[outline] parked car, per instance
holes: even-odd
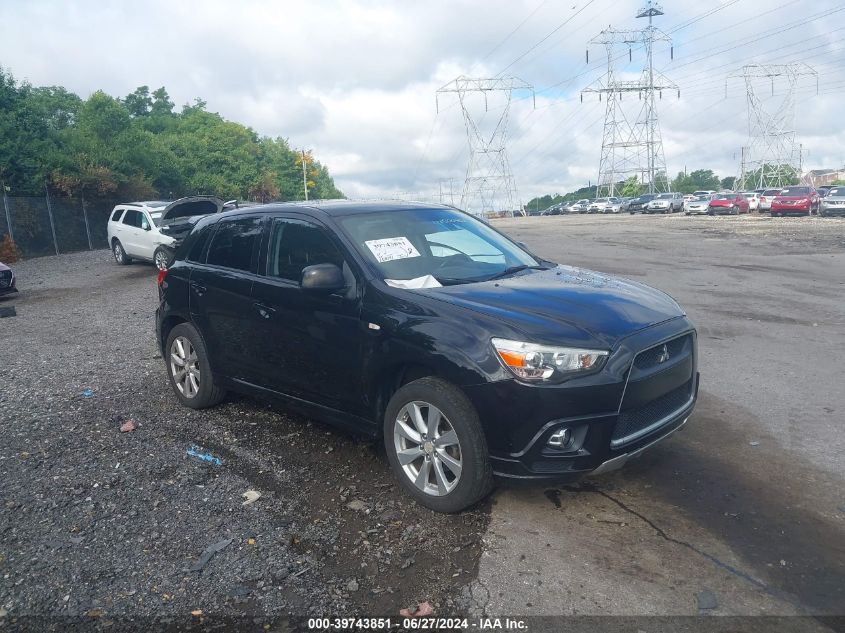
[[[628,213],[633,214],[639,212],[644,214],[646,205],[656,197],[656,194],[644,194],[631,200],[628,205]]]
[[[826,195],[820,202],[820,215],[824,216],[845,215],[845,186],[831,186]]]
[[[573,204],[573,208],[575,213],[587,213],[592,200],[586,199],[580,199]]]
[[[739,193],[732,192],[724,193],[714,194],[709,202],[708,209],[709,215],[726,214],[736,215],[749,212],[749,203],[747,198]]]
[[[688,202],[691,202],[695,200],[696,196],[692,194],[687,194],[683,196],[682,203],[682,209],[686,211],[686,207]]]
[[[816,186],[816,190],[820,198],[823,198],[827,196],[829,192],[834,186],[830,185],[831,186],[826,185],[817,187]]]
[[[172,202],[162,201],[149,201],[119,204],[114,207],[107,226],[108,241],[116,262],[122,265],[130,264],[133,259],[153,262],[159,270],[166,268],[172,259],[173,253],[181,238],[189,232],[195,222],[204,215],[220,212],[225,208],[235,208],[235,200],[225,203],[218,198],[210,196],[190,196]]]
[[[671,192],[669,193],[663,193],[659,194],[645,205],[644,213],[673,213],[682,210],[683,200],[680,193]]]
[[[588,209],[588,213],[618,213],[619,207],[619,199],[615,197],[606,197],[604,198],[597,198],[591,203]]]
[[[806,186],[792,186],[782,189],[780,192],[773,200],[771,204],[770,211],[772,217],[777,217],[787,214],[804,214],[809,215],[814,212],[818,213],[820,206],[820,199],[814,188]]]
[[[0,262],[0,296],[3,296],[18,292],[16,285],[16,279],[13,270],[8,266]]]
[[[742,195],[748,200],[749,206],[749,211],[755,211],[759,209],[759,197],[756,192],[750,191],[752,192],[743,192]]]
[[[758,198],[758,211],[770,211],[773,199],[780,193],[781,189],[779,188],[774,189],[770,188],[763,191]]]
[[[558,264],[539,257],[477,219],[454,208],[424,204],[335,201],[316,205],[274,204],[212,215],[199,220],[177,251],[173,264],[158,275],[157,337],[175,398],[196,410],[218,404],[229,390],[282,399],[314,417],[374,437],[382,437],[392,470],[406,492],[424,506],[443,512],[461,511],[483,498],[491,489],[494,476],[526,481],[555,482],[614,469],[682,426],[693,410],[698,390],[696,329],[676,302],[664,293],[633,281]]]
[[[713,196],[709,195],[696,196],[693,200],[686,203],[685,210],[685,215],[694,215],[707,214],[709,211],[709,203]]]

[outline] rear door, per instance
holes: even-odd
[[[264,343],[251,328],[252,313],[251,290],[255,277],[256,263],[264,219],[261,215],[249,215],[221,219],[216,225],[201,262],[194,264],[189,281],[190,309],[193,321],[198,327],[206,344],[213,369],[217,375],[247,382],[254,373],[255,354]]]
[[[363,328],[360,318],[359,283],[360,273],[345,248],[328,227],[308,217],[291,214],[272,218],[268,231],[269,235],[262,259],[262,275],[253,285],[253,308],[257,324],[257,334],[263,342],[261,384],[267,388],[336,409],[361,415],[365,413],[363,387]],[[333,263],[342,269],[348,283],[345,290],[331,293],[303,290],[300,285],[303,269],[309,265]]]
[[[143,252],[142,243],[145,232],[142,227],[143,225],[143,213],[137,209],[127,209],[122,217],[119,238],[124,247],[124,251],[131,257],[144,257]]]

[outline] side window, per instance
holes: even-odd
[[[122,223],[131,226],[139,228],[141,227],[141,218],[142,214],[136,210],[126,210],[123,219]]]
[[[123,211],[122,209],[115,209],[111,217],[111,221],[116,222],[118,221]]]
[[[344,259],[340,251],[322,227],[301,220],[279,218],[274,220],[270,238],[270,244],[268,260],[268,275],[298,282],[301,281],[302,271],[305,267],[318,264],[330,263],[342,268]]]
[[[207,259],[208,264],[246,271],[251,271],[252,258],[255,246],[260,238],[262,221],[262,217],[246,217],[220,221],[210,244]]]
[[[150,222],[145,213],[141,212],[139,212],[140,220],[140,228],[141,228],[145,230],[149,230],[150,228]]]
[[[213,231],[215,225],[212,223],[201,227],[197,233],[190,238],[190,242],[187,246],[188,250],[185,259],[192,262],[201,262],[204,249],[209,237]]]

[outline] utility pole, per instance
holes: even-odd
[[[305,201],[308,201],[308,189],[307,185],[306,164],[306,154],[304,148],[301,151],[301,158],[303,173],[303,184]]]
[[[640,30],[621,30],[608,28],[590,41],[590,45],[604,45],[607,57],[607,73],[594,84],[582,90],[581,101],[585,93],[598,93],[599,101],[606,98],[606,109],[596,197],[617,196],[617,183],[626,180],[632,174],[648,179],[647,192],[667,191],[668,177],[656,106],[656,94],[662,95],[663,90],[679,91],[678,86],[653,68],[653,44],[658,41],[671,42],[669,36],[653,26],[653,17],[664,14],[662,8],[652,0],[648,0],[647,5],[637,13],[636,18],[648,17],[648,26]],[[616,78],[615,62],[619,48],[627,46],[629,61],[632,61],[632,46],[641,44],[646,51],[646,63],[638,80],[621,80]],[[637,101],[630,100],[638,110],[636,117],[627,116],[621,105],[625,93],[639,96]],[[664,179],[658,184],[657,178],[662,172]],[[589,48],[586,57],[589,62]]]
[[[470,152],[460,207],[467,211],[483,217],[491,212],[503,212],[511,217],[519,199],[512,171],[506,154],[507,130],[512,93],[519,90],[528,90],[534,95],[533,86],[515,77],[476,79],[460,76],[438,90],[436,96],[439,112],[439,95],[449,93],[456,93],[462,109]],[[488,102],[488,96],[494,93],[504,94],[505,102],[492,133],[480,131],[481,119],[475,115],[475,109],[469,102],[471,93],[483,95],[486,113]]]
[[[797,172],[800,178],[803,163],[801,154],[802,148],[797,139],[794,122],[795,118],[795,92],[801,76],[815,77],[818,92],[818,76],[813,68],[802,62],[781,65],[767,64],[749,64],[732,73],[728,78],[743,78],[747,94],[749,142],[744,150],[740,167],[740,182],[744,188],[777,188],[790,185]],[[776,80],[778,85],[784,88],[783,98],[776,98],[774,91]],[[754,182],[748,182],[747,174],[754,174]],[[770,91],[765,104],[761,94]]]

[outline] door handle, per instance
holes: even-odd
[[[196,282],[191,282],[190,284],[192,288],[198,296],[202,296],[206,291],[208,289],[204,286]]]
[[[260,316],[265,319],[269,319],[276,311],[276,309],[259,302],[254,303],[254,304]]]

